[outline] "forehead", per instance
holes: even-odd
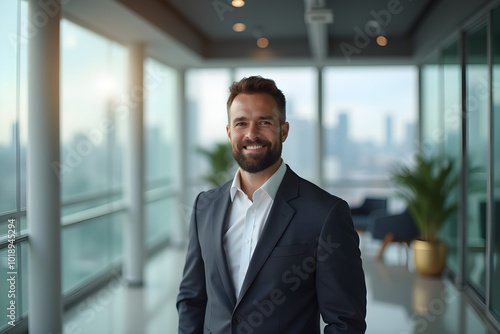
[[[264,93],[255,93],[251,94],[245,93],[239,93],[234,99],[230,107],[229,111],[229,115],[230,119],[234,119],[236,117],[240,117],[244,116],[249,117],[260,117],[265,116],[278,117],[278,106],[276,101],[270,94]]]

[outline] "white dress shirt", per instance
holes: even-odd
[[[237,171],[230,190],[232,204],[223,240],[224,247],[227,261],[237,297],[239,294],[252,256],[272,206],[275,197],[286,171],[286,166],[283,160],[278,170],[259,188],[253,193],[253,203],[241,189],[240,176],[240,170]]]

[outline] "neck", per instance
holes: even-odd
[[[251,201],[253,201],[253,196],[254,192],[264,184],[279,168],[282,162],[281,158],[272,165],[266,169],[257,173],[250,173],[240,169],[240,182],[242,191],[246,194]]]

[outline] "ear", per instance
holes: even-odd
[[[287,139],[289,131],[289,124],[290,123],[286,122],[281,126],[281,138],[282,142],[285,142],[286,138]]]
[[[231,133],[228,125],[226,125],[226,130],[229,141],[231,141]]]

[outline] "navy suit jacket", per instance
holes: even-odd
[[[287,171],[277,193],[268,218],[253,255],[239,296],[236,297],[222,242],[230,204],[230,182],[212,190],[200,194],[196,199],[190,225],[189,243],[183,277],[177,301],[180,334],[195,333],[224,334],[228,333],[285,334],[320,334],[320,313],[326,325],[323,333],[364,333],[366,329],[366,288],[359,247],[359,237],[354,229],[349,207],[345,201],[328,193],[297,175],[287,166]]]

